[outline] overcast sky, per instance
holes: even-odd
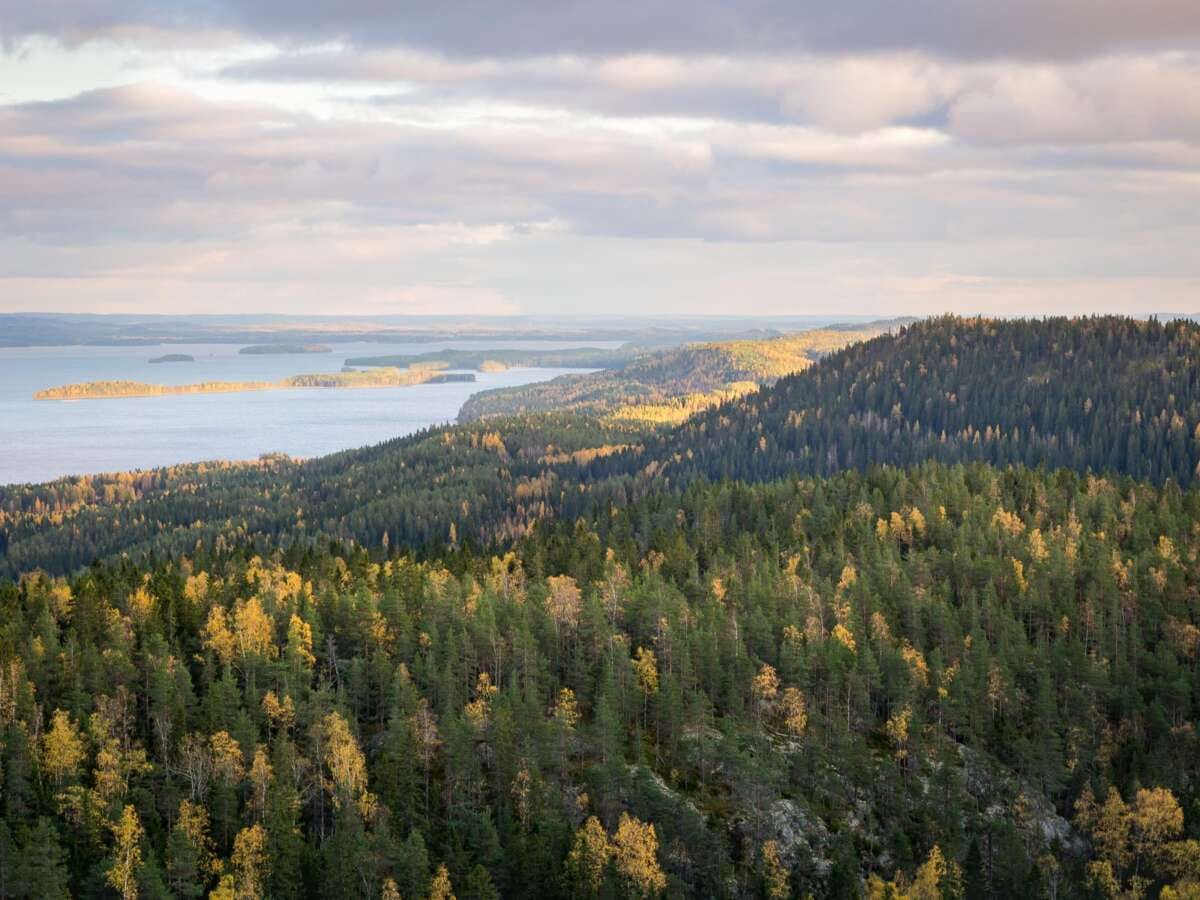
[[[1195,0],[403,0],[56,0],[49,2],[0,1],[0,311],[388,313],[834,313],[1199,311],[1200,300],[1200,3]]]

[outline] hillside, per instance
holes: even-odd
[[[1156,322],[1113,317],[1005,321],[946,317],[921,322],[834,353],[809,370],[693,418],[670,433],[648,438],[638,456],[613,457],[597,462],[589,478],[631,473],[657,459],[657,474],[678,481],[696,477],[765,480],[797,474],[818,474],[882,464],[906,467],[929,459],[1072,468],[1078,471],[1116,472],[1157,482],[1170,478],[1185,486],[1194,483],[1200,461],[1200,326],[1190,321]]]
[[[803,370],[826,353],[885,332],[899,322],[882,322],[859,326],[813,330],[770,339],[698,344],[654,352],[639,352],[621,365],[605,366],[605,371],[584,375],[570,375],[537,384],[489,390],[471,396],[460,412],[459,422],[517,414],[567,410],[593,415],[604,415],[614,420],[652,424],[676,424],[703,409],[746,393],[786,375]]]
[[[384,443],[298,463],[277,456],[246,464],[210,462],[139,472],[70,477],[43,484],[0,488],[0,576],[14,576],[38,567],[53,572],[69,572],[111,555],[191,551],[198,543],[251,541],[262,547],[332,538],[378,546],[386,534],[393,545],[437,550],[445,544],[452,524],[463,541],[475,545],[512,540],[559,506],[564,488],[556,471],[570,472],[595,456],[597,447],[626,445],[638,435],[579,417],[551,416],[504,422],[504,433],[480,425],[426,431]]]
[[[857,473],[767,485],[698,485],[576,522],[543,525],[503,556],[468,557],[444,546],[448,564],[415,561],[403,553],[320,544],[259,556],[248,538],[139,565],[123,559],[62,581],[36,576],[0,586],[4,788],[0,873],[16,896],[104,895],[98,884],[122,840],[137,846],[138,896],[199,896],[223,882],[260,885],[259,897],[408,897],[519,897],[861,897],[949,897],[1093,896],[1082,887],[1100,870],[1115,884],[1188,891],[1200,850],[1194,833],[1200,758],[1196,668],[1200,496],[1140,484],[978,466]],[[946,889],[904,894],[910,880]]]

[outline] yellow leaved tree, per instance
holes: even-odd
[[[666,888],[666,877],[657,860],[658,840],[654,826],[623,813],[620,818],[617,831],[613,838],[613,856],[618,871],[636,895],[646,897],[656,896]]]
[[[114,844],[112,861],[106,872],[106,882],[117,891],[124,900],[135,900],[138,896],[138,887],[137,878],[143,866],[143,857],[141,843],[144,832],[135,808],[131,805],[126,805],[119,820],[111,826],[114,837]]]
[[[328,782],[335,807],[339,808],[348,803],[355,803],[364,819],[372,817],[375,807],[375,797],[367,791],[367,771],[365,758],[346,720],[336,712],[330,712],[320,725],[324,754],[323,760],[329,776]]]
[[[428,897],[428,900],[456,900],[447,868],[443,863],[438,869],[430,885]]]
[[[613,848],[603,826],[596,817],[592,816],[577,830],[567,862],[567,869],[574,888],[584,896],[597,896],[603,885],[606,867],[613,853]]]
[[[238,900],[259,900],[262,896],[270,868],[270,859],[266,832],[261,825],[257,824],[238,832],[235,838],[231,862],[234,870],[235,896]]]
[[[910,882],[901,872],[894,881],[886,882],[876,874],[868,879],[867,890],[868,900],[943,900],[946,896],[954,897],[961,896],[961,886],[962,876],[960,867],[951,860],[947,860],[938,845],[934,845],[926,861],[918,869]]]
[[[43,737],[43,752],[42,761],[44,769],[54,779],[56,788],[60,787],[64,779],[74,775],[85,756],[83,740],[79,730],[66,711],[59,709],[53,713],[51,728]]]

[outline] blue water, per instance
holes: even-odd
[[[383,344],[363,342],[334,344],[332,354],[241,356],[239,344],[162,345],[151,347],[62,347],[0,348],[0,484],[44,481],[64,475],[118,471],[213,459],[250,459],[268,451],[310,457],[377,442],[453,420],[467,397],[482,389],[544,381],[575,369],[512,369],[497,373],[477,373],[475,383],[428,384],[391,388],[322,390],[318,389],[58,402],[31,400],[34,391],[69,383],[111,379],[180,384],[213,380],[275,380],[304,372],[338,372],[347,357],[387,353],[416,353],[449,348],[561,348],[579,343],[519,341],[449,342],[419,344]],[[194,355],[195,363],[148,364],[148,359],[168,353]],[[589,346],[615,346],[598,342]]]

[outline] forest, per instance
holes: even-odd
[[[800,371],[674,422],[619,421],[592,408],[489,417],[307,462],[277,457],[0,487],[0,897],[559,897],[1200,897],[1200,384],[1200,326],[1116,318],[1006,320],[924,319],[825,355]]]

